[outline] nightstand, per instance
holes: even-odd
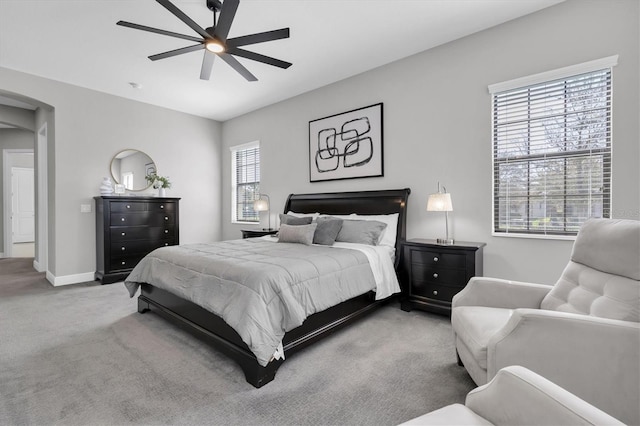
[[[465,287],[469,279],[474,276],[482,276],[483,270],[483,247],[486,243],[466,242],[457,242],[451,245],[439,244],[435,240],[413,239],[402,242],[402,256],[400,274],[403,290],[401,301],[401,309],[408,311],[415,308],[442,314],[450,315],[452,297]]]
[[[260,229],[243,229],[242,231],[241,229],[243,239],[250,238],[259,237],[267,235],[273,235],[277,234],[278,231],[273,229],[272,230]]]

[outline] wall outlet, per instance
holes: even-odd
[[[80,208],[80,212],[83,213],[91,213],[91,204],[81,204]]]

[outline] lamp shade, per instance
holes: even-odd
[[[269,204],[267,199],[257,199],[259,200],[255,200],[253,205],[254,211],[268,211],[269,209]]]
[[[453,211],[451,197],[449,193],[434,193],[429,196],[427,204],[427,211],[441,211],[446,212]]]

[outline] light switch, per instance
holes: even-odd
[[[80,212],[83,213],[91,213],[91,204],[81,204],[80,208]]]

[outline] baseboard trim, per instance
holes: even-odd
[[[94,272],[90,272],[56,277],[47,270],[46,275],[47,280],[54,286],[61,286],[79,283],[91,281],[94,281]]]
[[[40,263],[36,260],[34,258],[33,265],[34,269],[38,272],[44,272],[44,268],[41,267]]]

